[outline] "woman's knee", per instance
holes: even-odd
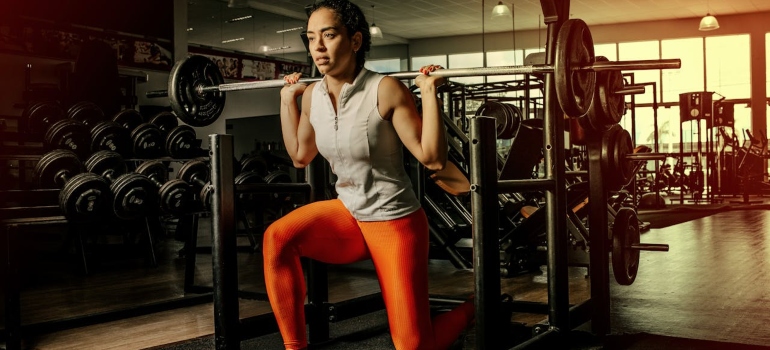
[[[263,256],[266,261],[270,259],[278,256],[290,249],[292,249],[291,238],[291,232],[280,226],[282,226],[277,220],[265,230],[262,239],[262,248]]]

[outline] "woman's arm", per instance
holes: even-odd
[[[430,170],[440,170],[444,168],[447,158],[447,143],[445,133],[445,128],[440,112],[440,107],[436,89],[444,82],[443,78],[424,75],[416,78],[416,83],[420,89],[420,93],[422,100],[422,118],[418,113],[411,93],[405,85],[396,79],[388,77],[383,78],[378,93],[379,108],[382,115],[387,118],[389,114],[395,129],[405,146],[415,157],[419,161]],[[439,67],[428,66],[432,68],[425,68],[427,73]]]
[[[281,128],[284,142],[287,151],[293,162],[295,167],[299,168],[303,168],[313,160],[318,152],[316,144],[314,131],[309,121],[309,115],[313,85],[308,86],[296,83],[299,78],[292,75],[285,78],[288,83],[281,91],[281,104],[280,108]],[[302,107],[300,112],[297,102],[297,98],[302,94]]]

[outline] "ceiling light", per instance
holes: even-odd
[[[189,32],[192,31],[194,30],[192,29],[194,28],[190,27],[185,30]]]
[[[240,38],[229,39],[225,40],[222,41],[222,44],[230,43],[232,42],[243,41],[245,39],[244,37],[240,37]]]
[[[277,30],[276,33],[279,34],[287,32],[299,30],[304,29],[304,27],[300,26],[299,27],[289,28],[290,29]]]
[[[269,48],[269,47],[265,49],[264,48],[264,52],[268,52],[273,51],[282,50],[291,48],[291,46],[281,46],[283,47]],[[267,45],[262,45],[265,46]]]
[[[708,31],[715,30],[720,28],[719,24],[716,18],[708,13],[707,14],[707,15],[702,18],[700,22],[699,29],[701,31]]]
[[[383,34],[381,28],[377,26],[376,26],[373,22],[370,28],[370,34],[372,38],[383,38]]]
[[[374,22],[374,5],[372,5],[372,23],[370,29],[370,34],[372,38],[383,38],[383,33],[380,27],[376,26]]]
[[[511,12],[508,7],[508,6],[503,4],[502,1],[498,1],[500,2],[495,6],[494,7],[492,11],[492,17],[493,19],[503,17],[507,17],[511,16]]]
[[[266,52],[270,50],[270,47],[267,45],[264,44],[262,45],[258,48],[258,51],[262,52]]]
[[[252,15],[246,15],[248,16],[244,16],[230,19],[230,20],[225,21],[225,23],[231,23],[241,21],[252,18]]]

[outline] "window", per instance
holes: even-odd
[[[703,91],[704,86],[703,61],[703,38],[686,38],[688,39],[664,40],[661,42],[662,50],[661,56],[665,59],[670,58],[679,58],[682,63],[680,69],[672,69],[662,70],[662,86],[658,87],[662,94],[662,102],[678,102],[680,93]]]
[[[646,41],[642,42],[618,43],[619,55],[619,60],[623,61],[630,60],[656,60],[660,58],[659,51],[659,41]],[[640,71],[624,71],[624,73],[630,72],[634,72],[634,83],[654,82],[660,86],[660,70],[642,70]],[[636,103],[652,103],[652,96],[649,92],[643,95],[636,96]]]
[[[706,37],[706,91],[713,91],[729,99],[744,98],[750,98],[750,51],[749,34],[739,35]]]
[[[432,64],[439,65],[443,67],[447,67],[447,59],[446,55],[436,55],[438,56],[433,56],[411,57],[411,71],[419,71],[420,67]]]
[[[487,52],[487,67],[508,66],[522,65],[524,57],[522,50],[501,51]],[[487,76],[487,82],[509,81],[523,79],[523,75],[507,75],[503,76]]]
[[[614,43],[607,44],[600,44],[594,45],[595,56],[603,56],[607,58],[611,61],[617,61],[617,45]]]
[[[400,58],[394,58],[392,59],[387,59],[367,60],[365,63],[365,67],[369,70],[376,72],[382,73],[386,73],[399,72],[401,68]]]

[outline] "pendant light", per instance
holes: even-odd
[[[707,0],[707,15],[702,18],[699,25],[699,30],[702,31],[709,31],[719,29],[719,24],[717,20],[714,16],[710,15],[710,10],[709,5]]]
[[[372,38],[383,38],[383,34],[381,29],[374,23],[374,5],[372,5],[372,23],[370,29],[370,34]]]
[[[511,16],[511,12],[508,7],[508,6],[502,3],[502,1],[499,1],[497,5],[493,7],[492,14],[492,19],[494,19],[504,17],[509,17]]]

